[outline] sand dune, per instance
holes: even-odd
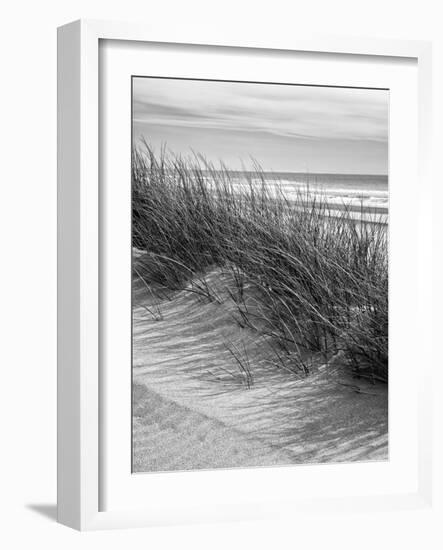
[[[292,459],[284,450],[270,447],[262,441],[230,427],[218,420],[197,412],[165,398],[142,385],[136,384],[134,388],[134,458],[133,469],[137,472],[164,470],[179,470],[239,467],[289,463]]]
[[[135,472],[182,470],[201,468],[279,465],[306,463],[382,460],[388,459],[388,426],[387,387],[354,380],[341,365],[339,356],[330,365],[321,365],[317,358],[310,377],[303,379],[271,364],[272,354],[268,341],[249,329],[240,327],[235,318],[235,309],[228,296],[229,279],[221,270],[213,270],[203,278],[215,292],[217,299],[211,301],[195,293],[195,286],[159,297],[149,291],[135,276],[133,302],[133,378],[134,386],[133,429],[133,468]],[[250,369],[252,377],[250,388],[230,349],[243,356]]]

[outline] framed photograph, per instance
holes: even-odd
[[[432,229],[426,212],[431,189],[428,161],[430,122],[430,47],[428,43],[302,36],[266,40],[247,31],[244,38],[162,35],[151,28],[132,24],[79,21],[60,28],[58,36],[58,279],[58,521],[81,530],[249,518],[283,517],[316,510],[374,510],[431,505],[431,352],[424,349],[430,322],[426,244]]]

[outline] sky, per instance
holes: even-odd
[[[389,94],[388,90],[357,89],[273,84],[164,79],[145,77],[133,77],[133,132],[135,145],[143,137],[157,150],[164,146],[173,153],[186,156],[194,152],[201,153],[212,162],[222,161],[233,170],[251,166],[251,159],[257,161],[264,170],[321,173],[388,174],[388,124]]]

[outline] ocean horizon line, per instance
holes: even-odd
[[[338,176],[368,178],[380,178],[389,179],[389,174],[362,173],[342,172],[322,172],[300,171],[276,170],[268,170],[259,168],[263,174],[268,175],[283,176],[281,175],[302,176],[320,176],[324,177],[329,176]],[[240,175],[245,174],[253,174],[257,173],[257,170],[235,169],[231,169],[228,167],[215,168],[215,167],[210,170],[201,170],[204,172],[209,172],[213,170],[216,172],[221,172],[226,171],[232,174],[236,174]]]

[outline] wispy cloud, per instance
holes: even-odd
[[[138,78],[134,80],[133,117],[139,127],[148,127],[165,128],[165,134],[173,127],[202,133],[207,132],[216,140],[217,131],[226,138],[226,134],[231,134],[233,143],[241,136],[249,135],[252,150],[255,140],[274,136],[288,141],[299,140],[329,142],[332,147],[338,147],[340,143],[358,141],[370,148],[370,143],[379,144],[387,149],[388,131],[388,91],[284,85],[275,85],[145,78]]]

